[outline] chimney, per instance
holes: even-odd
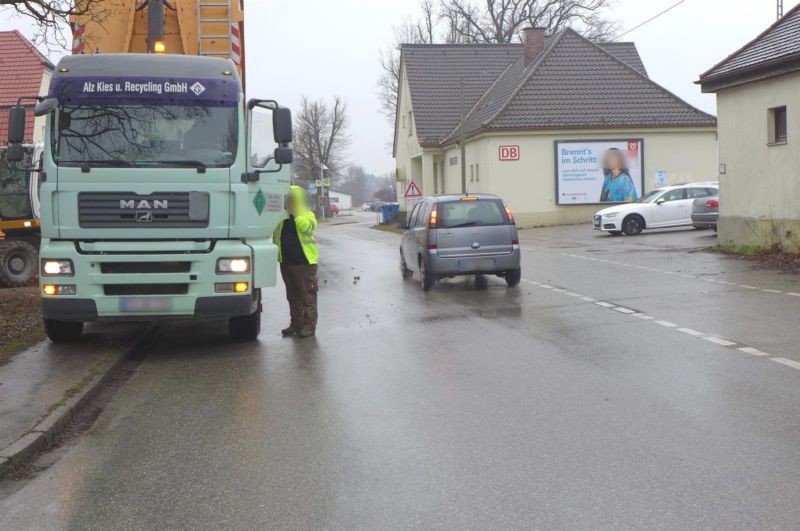
[[[544,49],[546,33],[546,28],[538,27],[530,27],[524,29],[524,58],[526,66],[530,64],[539,54]]]

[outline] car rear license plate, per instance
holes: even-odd
[[[480,258],[478,259],[467,259],[459,260],[458,265],[460,271],[484,271],[493,270],[495,266],[495,258]]]
[[[124,312],[164,312],[172,310],[172,299],[160,297],[138,297],[136,298],[123,298],[119,299],[119,311]]]

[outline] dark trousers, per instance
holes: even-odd
[[[318,289],[317,276],[317,265],[287,265],[281,264],[281,273],[286,289],[286,296],[289,304],[291,321],[290,327],[297,331],[305,330],[314,332],[317,324],[317,293]]]

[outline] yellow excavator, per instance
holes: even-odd
[[[244,14],[242,0],[93,0],[92,5],[93,13],[71,18],[73,54],[118,53],[144,53],[198,55],[231,59],[237,65],[243,86],[245,85]],[[21,164],[9,164],[5,157],[5,148],[0,147],[0,286],[11,287],[21,286],[31,281],[38,271],[39,226],[38,173],[30,168],[37,168],[42,150],[41,146],[25,145],[25,161]]]

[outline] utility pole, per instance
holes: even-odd
[[[465,91],[464,80],[462,76],[460,86],[460,104],[461,110],[460,133],[460,137],[459,142],[460,146],[461,168],[461,174],[462,194],[466,194],[467,189],[465,156],[466,152],[465,145]]]
[[[777,19],[781,19],[783,17],[784,13],[784,4],[783,0],[777,0]]]

